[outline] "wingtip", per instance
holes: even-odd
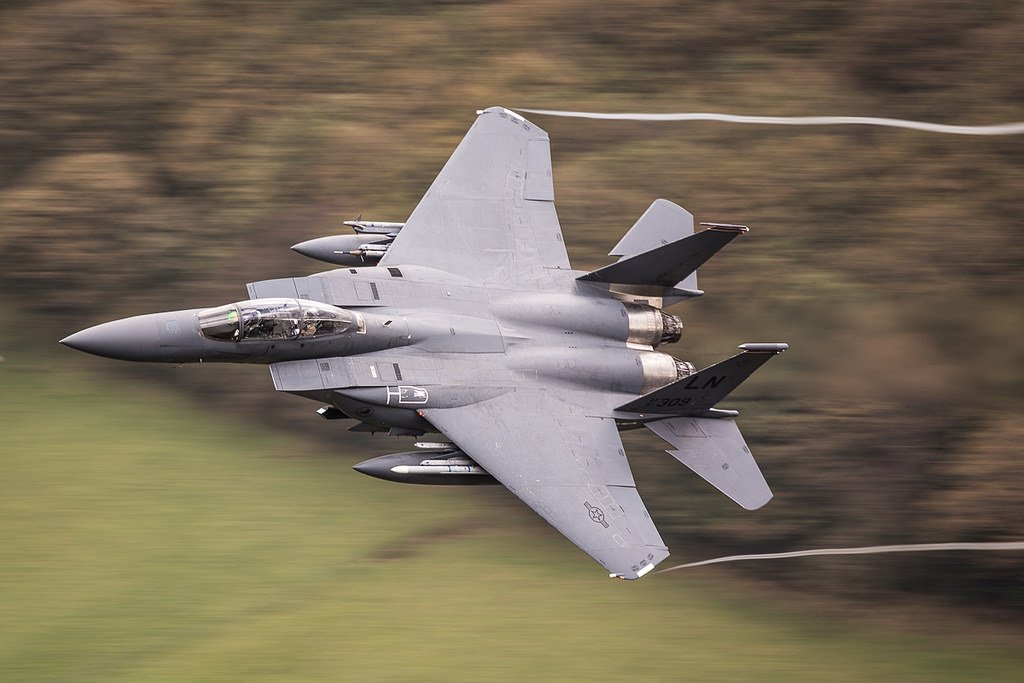
[[[740,224],[735,224],[711,222],[701,222],[700,225],[708,227],[709,229],[727,232],[732,232],[740,234],[744,234],[750,231],[748,226]]]
[[[745,343],[739,345],[738,348],[750,352],[759,352],[780,353],[789,349],[789,343]]]
[[[484,109],[476,110],[476,114],[479,116],[488,113],[494,113],[503,114],[521,122],[525,122],[526,121],[525,117],[510,109],[500,106],[493,106]]]
[[[653,562],[649,562],[637,570],[631,575],[624,573],[610,573],[608,578],[631,581],[638,580],[650,572],[655,568],[655,564]]]

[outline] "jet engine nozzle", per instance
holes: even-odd
[[[681,339],[683,328],[683,322],[681,318],[675,315],[669,314],[659,310],[659,313],[662,319],[662,331],[660,343],[673,343],[677,342]]]
[[[625,307],[628,321],[628,335],[626,342],[641,345],[655,347],[662,343],[674,343],[681,338],[683,326],[681,318],[650,306],[640,304],[626,303]]]

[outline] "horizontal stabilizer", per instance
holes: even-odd
[[[677,417],[648,423],[644,425],[675,448],[667,452],[745,509],[753,510],[764,506],[773,496],[771,491],[734,421],[721,419]]]
[[[749,343],[740,345],[744,352],[674,382],[619,407],[620,411],[638,413],[695,416],[706,415],[710,409],[729,394],[770,358],[789,348],[787,343]]]
[[[718,251],[736,237],[748,231],[745,226],[731,226],[717,225],[706,230],[618,261],[578,278],[583,281],[630,285],[659,285],[665,287],[673,287],[683,282]]]

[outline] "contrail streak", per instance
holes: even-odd
[[[1016,542],[981,542],[887,545],[863,547],[822,549],[763,554],[739,555],[722,557],[674,566],[657,572],[661,573],[706,565],[730,562],[789,558],[825,555],[853,555],[910,552],[945,551],[991,551],[1024,550],[1024,541]]]
[[[521,108],[517,111],[552,116],[614,120],[657,121],[714,121],[735,123],[797,126],[812,125],[870,125],[911,129],[938,133],[968,135],[1005,135],[1024,134],[1024,122],[977,126],[952,125],[891,118],[850,116],[797,116],[791,117],[769,116],[753,116],[716,113],[608,113],[550,110]]]

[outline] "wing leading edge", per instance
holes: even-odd
[[[636,489],[614,420],[587,416],[583,410],[541,390],[525,391],[515,390],[490,400],[462,407],[423,410],[424,417],[544,519],[608,570],[612,577],[638,579],[670,555]]]
[[[517,287],[524,281],[541,275],[546,268],[569,269],[569,263],[555,209],[548,133],[508,109],[495,107],[482,111],[405,224],[379,265],[423,265],[481,282]]]

